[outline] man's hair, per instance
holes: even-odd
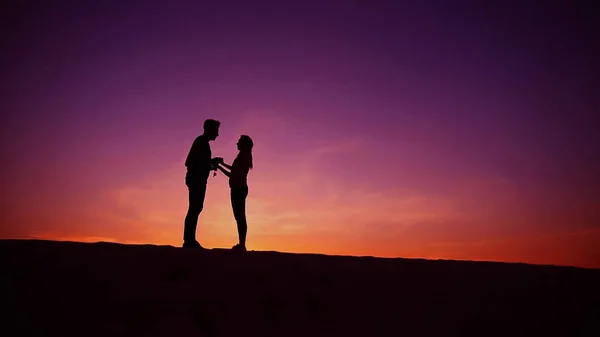
[[[217,129],[220,125],[220,121],[213,119],[206,119],[204,123],[203,128],[206,132],[206,130]]]

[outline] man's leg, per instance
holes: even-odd
[[[184,243],[192,243],[196,242],[196,230],[199,216],[202,210],[206,192],[206,184],[188,184],[189,196],[189,205],[187,213],[185,218],[184,225]]]

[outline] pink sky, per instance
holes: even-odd
[[[569,8],[545,8],[548,15],[532,20],[528,8],[511,7],[512,27],[506,27],[502,9],[493,14],[475,3],[469,11],[443,10],[428,1],[377,8],[373,6],[285,5],[202,7],[191,2],[177,6],[147,6],[43,8],[44,18],[26,8],[15,16],[14,35],[5,58],[15,65],[7,73],[14,80],[2,89],[8,98],[3,129],[4,214],[0,237],[123,242],[180,245],[187,202],[184,159],[205,118],[221,120],[221,136],[211,145],[213,154],[231,162],[236,154],[235,144],[240,134],[249,134],[255,141],[255,169],[249,174],[250,193],[248,199],[249,249],[338,254],[511,261],[600,267],[600,218],[598,133],[593,129],[598,102],[588,77],[598,68],[585,40],[592,33],[572,23],[589,19]],[[198,239],[206,247],[228,247],[236,242],[237,234],[229,202],[227,179],[222,174],[210,178],[205,208],[199,220]]]

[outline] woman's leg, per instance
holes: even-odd
[[[245,212],[246,200],[248,193],[248,187],[235,187],[231,189],[231,201],[234,217],[236,221],[238,230],[239,242],[240,246],[245,247],[246,242],[247,230],[247,225],[246,216]]]

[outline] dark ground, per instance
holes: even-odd
[[[268,252],[249,252],[243,256],[226,250],[195,251],[167,246],[61,242],[33,240],[0,240],[1,278],[6,336],[352,336],[600,336],[600,270],[596,269],[485,262],[333,256]]]

